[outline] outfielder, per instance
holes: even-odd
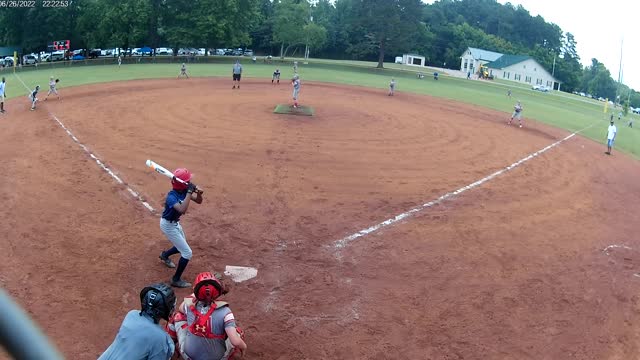
[[[395,85],[396,87],[396,82],[394,78],[392,78],[389,85],[389,92],[388,96],[392,96],[394,95]]]
[[[520,101],[517,101],[516,105],[514,107],[514,111],[511,118],[508,123],[508,125],[512,125],[511,124],[514,119],[514,118],[519,120],[519,127],[522,128],[522,112],[523,108]]]
[[[146,287],[140,292],[141,310],[132,310],[127,313],[113,342],[97,360],[126,360],[133,359],[170,360],[175,350],[174,342],[158,323],[161,319],[168,320],[176,305],[176,297],[174,291],[164,283],[157,283]]]
[[[118,67],[120,67],[122,62],[122,55],[118,55],[117,61],[118,63]]]
[[[185,76],[186,78],[190,78],[189,77],[187,73],[186,64],[182,62],[180,74],[178,76],[178,80],[181,76]]]
[[[0,83],[0,113],[4,113],[5,112],[4,107],[4,102],[6,94],[6,82],[5,77],[2,77],[2,79]]]
[[[49,84],[50,88],[47,95],[44,100],[46,101],[48,98],[50,94],[55,93],[59,101],[60,97],[57,91],[56,86],[59,81],[59,79],[55,79],[55,81],[53,76],[51,76],[50,79]]]
[[[272,80],[272,84],[274,84],[274,80],[277,80],[277,84],[279,84],[281,74],[279,69],[276,69],[273,73]]]
[[[242,71],[242,66],[239,61],[237,59],[233,67],[233,82],[234,84],[233,89],[237,88],[236,87],[236,80],[238,89],[240,88],[240,83]]]
[[[607,151],[605,152],[607,155],[611,155],[612,148],[614,144],[616,136],[617,136],[617,128],[615,125],[613,120],[611,120],[607,130]]]
[[[293,77],[292,81],[293,91],[294,108],[298,108],[298,98],[301,86],[299,76],[296,72]]]
[[[171,285],[175,287],[186,288],[192,285],[181,278],[181,277],[188,263],[192,256],[192,251],[186,240],[184,232],[179,222],[181,215],[185,214],[189,207],[191,199],[198,204],[203,203],[202,190],[198,189],[196,185],[190,182],[192,175],[187,169],[183,168],[175,169],[174,178],[171,182],[173,188],[167,195],[165,202],[165,207],[160,222],[160,228],[167,238],[174,246],[169,249],[162,252],[159,257],[162,262],[169,268],[174,268],[177,266],[168,258],[173,255],[180,253],[181,256],[175,273],[171,281]],[[187,183],[187,185],[175,179],[179,179]]]
[[[243,356],[247,348],[242,330],[237,326],[235,318],[227,302],[216,300],[221,296],[229,292],[216,276],[210,272],[203,272],[198,275],[194,282],[193,292],[190,296],[186,297],[167,324],[166,330],[176,343],[176,352],[185,360],[221,360],[234,359],[236,355]]]
[[[40,88],[38,84],[33,91],[29,94],[29,98],[32,103],[31,108],[32,111],[36,109],[36,105],[37,101],[38,101],[37,96],[38,93]]]

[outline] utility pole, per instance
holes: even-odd
[[[622,37],[621,41],[620,58],[619,69],[618,84],[617,88],[616,99],[618,102],[618,104],[620,104],[620,100],[619,102],[620,96],[620,87],[622,80],[622,76],[623,72],[622,67],[623,45],[623,41],[624,39]]]
[[[556,54],[554,53],[553,69],[552,70],[552,77],[554,77],[555,72],[556,58]]]

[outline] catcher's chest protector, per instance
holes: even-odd
[[[202,313],[196,309],[195,304],[191,304],[188,309],[194,314],[195,318],[192,324],[189,325],[189,332],[197,336],[212,339],[220,339],[225,340],[227,337],[226,333],[220,334],[213,334],[213,328],[211,322],[212,315],[215,310],[228,305],[224,302],[214,302],[206,313]]]

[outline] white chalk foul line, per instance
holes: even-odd
[[[135,191],[129,186],[119,177],[102,161],[95,155],[81,142],[79,140],[58,118],[57,116],[47,109],[47,111],[51,118],[56,121],[58,125],[62,128],[73,141],[84,150],[84,152],[90,156],[97,164],[100,167],[108,174],[119,184],[124,185],[129,193],[135,198],[141,202],[143,206],[153,213],[156,211],[149,203],[144,200],[140,194]],[[26,89],[30,92],[31,90],[22,80],[18,75],[14,73],[15,77],[21,82]]]
[[[509,171],[555,147],[565,141],[573,137],[577,134],[597,124],[595,123],[569,135],[564,138],[533,153],[502,169],[495,172],[475,182],[443,195],[434,200],[418,206],[411,209],[377,224],[352,234],[334,242],[334,248],[339,249],[343,248],[353,241],[359,238],[372,233],[416,214],[435,205],[440,203],[445,200],[481,185],[500,175]]]

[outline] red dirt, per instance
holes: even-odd
[[[639,356],[640,286],[640,244],[635,236],[640,217],[640,165],[622,154],[604,155],[604,146],[577,136],[507,174],[405,221],[354,241],[340,252],[331,247],[334,241],[483,177],[565,136],[566,132],[530,121],[525,129],[505,126],[507,114],[434,98],[400,93],[392,98],[377,90],[309,83],[302,90],[301,101],[317,108],[313,118],[271,114],[274,105],[290,98],[289,86],[243,80],[242,90],[232,90],[230,82],[217,79],[192,79],[179,81],[157,80],[102,84],[62,90],[63,100],[42,102],[38,111],[30,112],[24,99],[9,100],[6,113],[1,117],[0,160],[9,175],[1,183],[6,205],[0,210],[5,258],[0,271],[0,283],[24,306],[69,359],[95,359],[112,340],[126,311],[139,306],[138,291],[148,283],[169,279],[171,272],[159,263],[156,255],[169,245],[159,230],[158,220],[109,177],[47,116],[50,109],[83,142],[158,210],[170,183],[143,166],[147,158],[171,168],[186,166],[196,174],[194,181],[205,188],[205,203],[187,213],[182,222],[195,255],[186,272],[187,279],[204,270],[223,271],[226,264],[258,267],[258,278],[236,285],[227,298],[248,334],[249,359],[627,359]],[[632,250],[617,248],[602,252],[610,244],[624,244]]]

